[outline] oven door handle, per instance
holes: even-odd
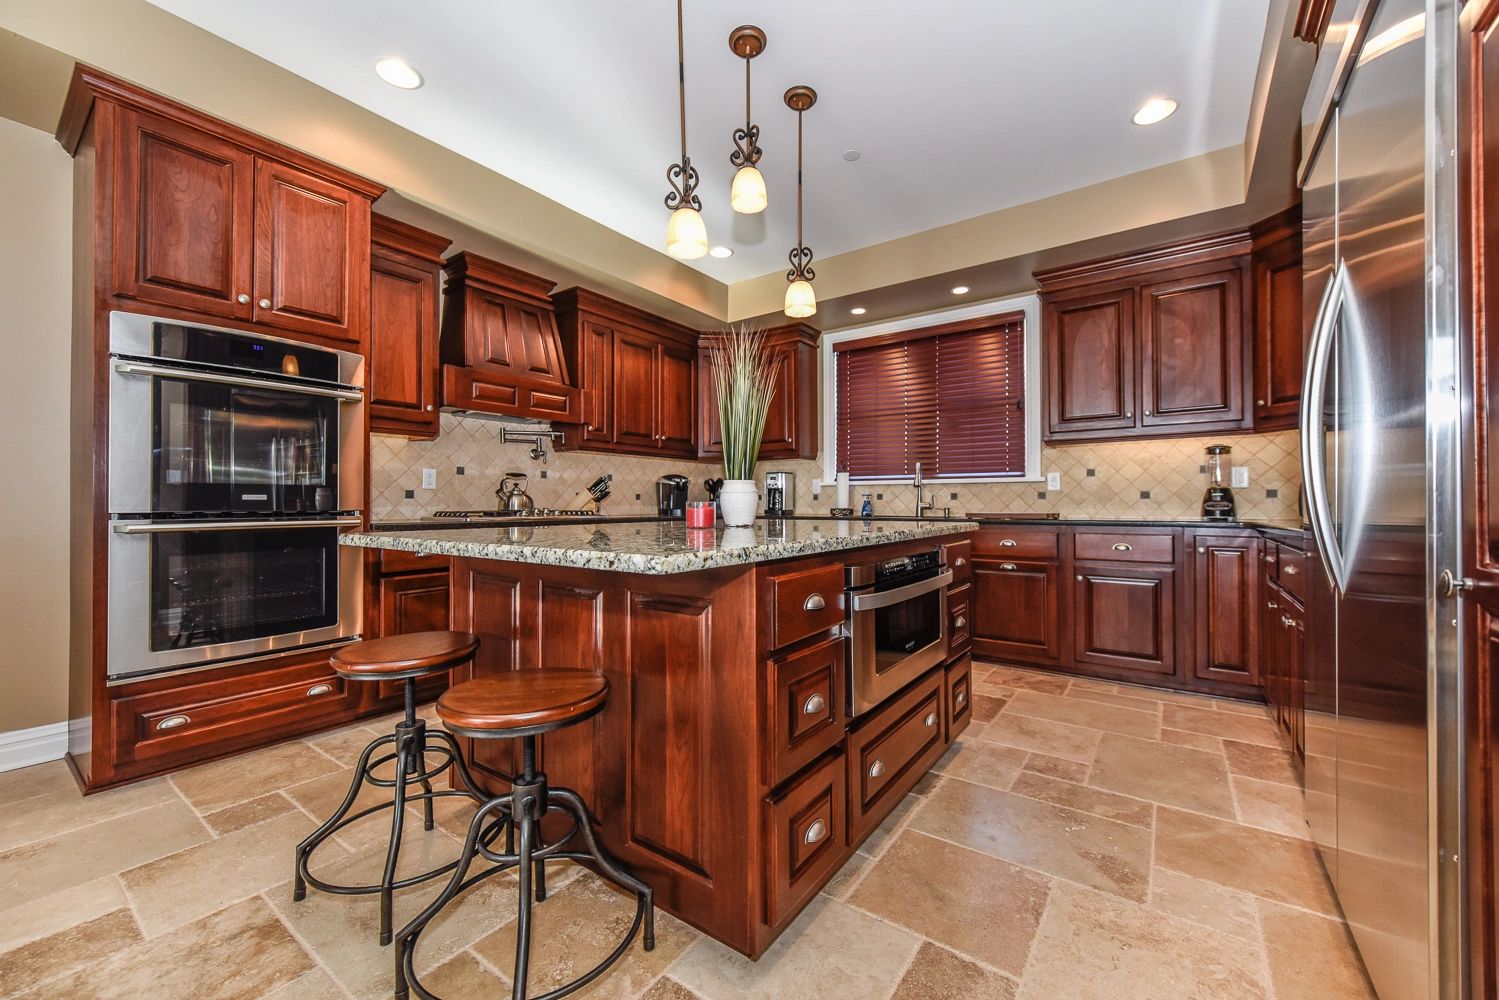
[[[271,520],[246,520],[203,522],[153,522],[115,521],[111,529],[118,534],[143,534],[181,532],[227,531],[343,527],[359,526],[363,523],[359,517],[342,517],[338,518],[277,521]]]
[[[920,595],[945,588],[954,579],[951,569],[945,569],[936,576],[887,591],[872,593],[856,593],[852,595],[851,607],[854,612],[874,610],[891,606]]]
[[[113,371],[119,374],[153,377],[167,377],[186,380],[287,392],[298,394],[333,398],[343,401],[362,401],[364,397],[363,389],[355,388],[340,388],[288,383],[157,365],[134,361],[116,360],[113,365]]]

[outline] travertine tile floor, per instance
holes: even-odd
[[[996,666],[976,665],[974,722],[959,742],[761,961],[754,964],[662,914],[655,953],[638,948],[584,996],[614,1000],[790,998],[937,1000],[1370,999],[1372,992],[1307,837],[1294,776],[1263,708]],[[61,762],[0,775],[0,992],[4,997],[320,1000],[390,996],[391,952],[375,944],[375,899],[312,895],[300,905],[291,902],[290,865],[294,843],[338,802],[357,752],[380,728],[370,722],[83,799]],[[448,998],[505,996],[513,943],[513,878],[501,875],[431,926],[418,957],[430,987]],[[533,994],[572,977],[604,954],[630,919],[633,904],[584,871],[553,873],[553,896],[537,910]],[[372,878],[384,827],[374,820],[326,847],[319,867],[331,877]],[[467,806],[449,801],[433,834],[412,831],[402,866],[410,870],[456,854]],[[410,915],[434,891],[422,886],[399,898],[397,919]]]

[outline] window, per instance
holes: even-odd
[[[924,477],[954,479],[1025,479],[1031,475],[1028,429],[1034,425],[1027,412],[1027,345],[1025,313],[1011,313],[926,328],[840,341],[833,346],[836,401],[836,471],[847,471],[853,479],[908,479],[920,461]]]

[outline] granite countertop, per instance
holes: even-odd
[[[976,523],[955,520],[866,522],[855,519],[760,519],[750,528],[688,529],[682,520],[650,519],[610,523],[530,524],[348,533],[339,536],[343,545],[608,571],[664,575],[777,560],[937,537],[976,530]]]
[[[1232,521],[1213,521],[1202,519],[1180,519],[1085,517],[1064,517],[1058,518],[1032,517],[970,513],[967,518],[982,525],[1019,524],[1023,525],[1151,527],[1211,528],[1292,531],[1303,531],[1307,526],[1297,519],[1252,518]]]
[[[498,515],[471,519],[438,517],[432,516],[371,522],[373,532],[456,529],[474,527],[545,526],[564,524],[606,524],[610,523],[683,521],[682,517],[670,517],[648,514],[632,514],[610,515],[599,514],[595,515],[566,515],[554,517],[526,516],[522,517]]]

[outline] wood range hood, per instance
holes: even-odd
[[[555,283],[472,253],[460,252],[446,260],[441,346],[443,404],[456,409],[570,424],[581,421],[581,393],[569,377],[550,293]]]

